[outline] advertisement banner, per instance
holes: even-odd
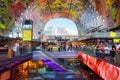
[[[23,30],[23,41],[31,41],[32,39],[32,30]]]

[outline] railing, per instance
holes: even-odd
[[[96,49],[95,48],[83,47],[79,50],[83,52],[84,52],[84,53],[92,56],[104,61],[109,63],[120,67],[120,64],[118,63],[116,63],[116,58],[115,60],[116,57],[114,57],[114,59],[109,56],[109,58],[111,59],[107,60],[104,58],[100,57],[96,57]],[[119,61],[120,61],[120,57],[118,55],[117,57],[119,57]],[[101,53],[101,55],[102,55],[102,54]],[[104,56],[105,58],[105,55]],[[113,62],[113,60],[114,60],[114,61]]]
[[[50,52],[44,51],[45,54],[50,57],[56,62],[61,65],[66,69],[70,69],[71,66],[67,64],[71,63],[68,61],[66,60],[70,58],[72,59],[77,58],[77,52],[75,51],[70,51],[72,52],[67,51],[59,52]]]
[[[120,32],[114,32],[115,34],[115,36],[111,36],[112,32],[93,32],[92,34],[91,32],[91,37],[94,38],[120,38]]]
[[[51,58],[44,54],[44,53],[40,51],[36,51],[32,53],[35,54],[33,56],[33,60],[38,60],[39,59],[43,62],[50,68],[57,72],[67,72],[67,71],[64,67],[60,65],[55,61]]]
[[[93,48],[83,47],[82,46],[80,50],[85,52],[90,55],[95,56],[96,56],[95,51],[97,49]]]
[[[56,58],[51,58],[58,63],[58,64],[63,65],[63,62],[62,62]],[[43,53],[47,55],[48,57],[52,57],[46,52],[48,51],[43,51]]]
[[[7,48],[0,48],[0,61],[8,60],[8,59],[17,57],[23,55],[27,53],[31,53],[30,52],[32,53],[35,49],[34,47],[21,47],[15,52],[14,53],[11,47]]]
[[[26,53],[26,54],[18,56],[18,57],[13,58],[5,60],[0,62],[0,73],[5,72],[5,71],[15,67],[16,66],[22,63],[31,59],[32,59],[32,53]]]
[[[81,76],[77,78],[75,75],[75,73],[70,72],[58,72],[60,73],[56,72],[46,72],[42,74],[42,77],[46,80],[84,80],[86,79],[82,77],[84,76]],[[76,73],[76,74],[80,75],[80,73]]]

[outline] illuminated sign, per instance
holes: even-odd
[[[23,25],[23,29],[32,29],[32,25]]]
[[[32,30],[23,30],[23,40],[26,41],[31,41],[32,39]]]
[[[119,43],[119,39],[113,39],[114,44],[115,43]]]
[[[110,32],[110,37],[116,37],[116,32]]]

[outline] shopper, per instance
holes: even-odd
[[[110,47],[109,49],[108,44],[105,44],[104,51],[105,56],[105,60],[109,61],[110,59]]]
[[[116,47],[113,43],[112,48],[112,50],[110,52],[110,61],[114,63],[115,59],[116,51],[117,53]]]

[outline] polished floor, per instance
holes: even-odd
[[[48,78],[44,78],[44,80],[104,80],[96,74],[90,69],[85,65],[81,63],[80,67],[78,67],[78,71],[74,71],[71,75],[71,73],[55,73],[57,74],[51,73],[52,74],[46,73]],[[35,77],[44,77],[42,75],[36,72],[32,72],[34,73],[29,73],[29,74],[26,78],[25,75],[21,76],[22,77],[18,80],[34,80]],[[54,76],[55,75],[57,76],[54,78],[50,78],[50,76]],[[65,78],[67,79],[60,77],[63,76],[63,77],[66,76],[69,78]],[[71,77],[74,76],[74,78]]]

